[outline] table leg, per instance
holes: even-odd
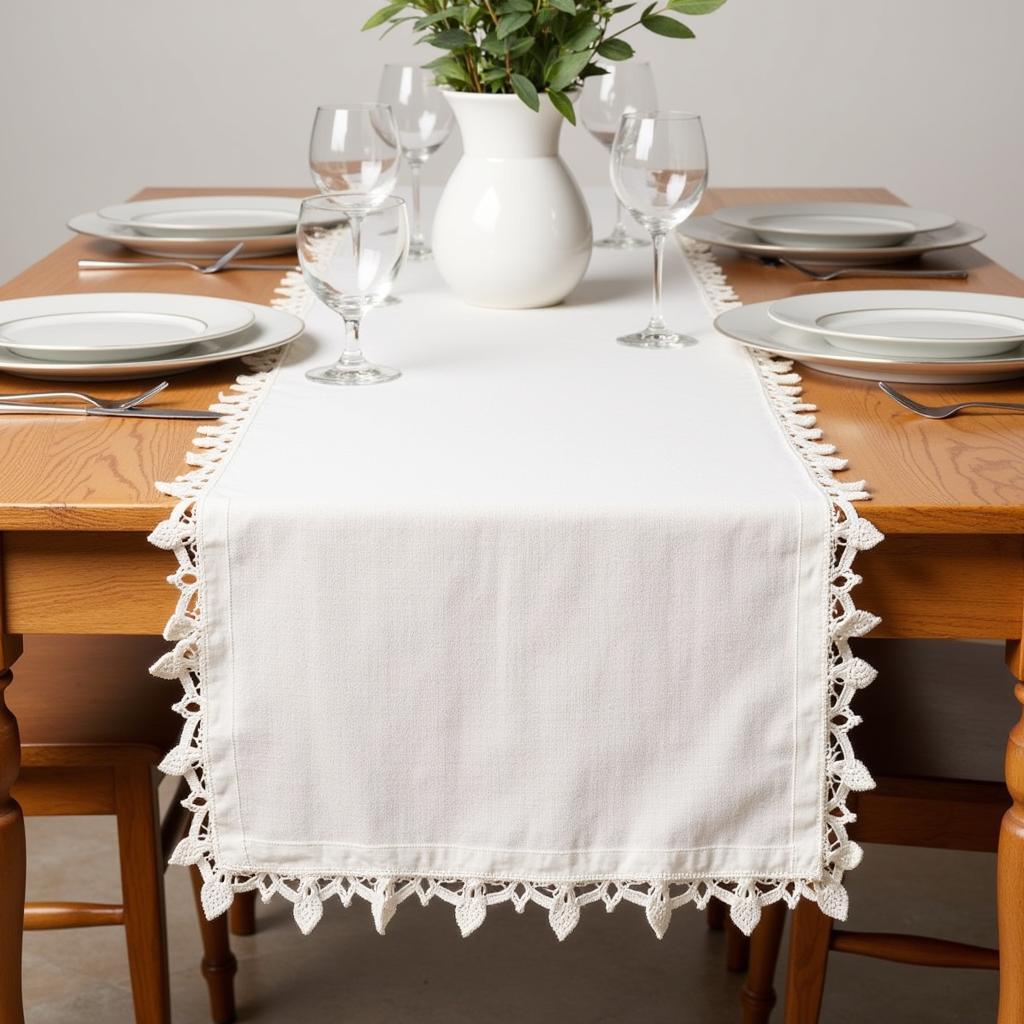
[[[11,790],[18,776],[20,765],[20,742],[16,718],[5,704],[4,692],[12,680],[11,666],[20,652],[20,641],[0,635],[0,1024],[23,1024],[21,980],[23,919],[24,914],[26,861],[24,820],[20,807],[11,796]]]
[[[999,1024],[1019,1024],[1024,1018],[1024,716],[1010,732],[1005,762],[1005,779],[1013,803],[1003,818],[998,850],[997,888],[1000,964]],[[1008,661],[1017,679],[1024,678],[1024,651],[1019,642],[1010,645]],[[1024,709],[1024,683],[1019,682],[1015,689],[1016,697]]]

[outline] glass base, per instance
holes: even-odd
[[[631,236],[623,230],[616,229],[610,236],[594,241],[594,247],[621,250],[629,250],[638,248],[649,247],[651,244],[650,240]]]
[[[377,304],[378,308],[393,306],[401,304],[401,299],[393,294],[390,294]]]
[[[407,259],[411,261],[421,261],[433,258],[433,253],[429,245],[424,242],[414,242],[410,243]]]
[[[619,337],[617,342],[627,346],[654,349],[680,348],[696,345],[697,341],[692,337],[665,330],[653,330],[649,328],[643,331]]]
[[[388,367],[375,365],[364,361],[347,366],[338,363],[306,371],[306,378],[315,382],[341,386],[378,384],[395,380],[401,376],[401,371]]]

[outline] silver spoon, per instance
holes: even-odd
[[[244,247],[245,242],[240,242],[210,265],[202,266],[190,262],[178,260],[157,260],[123,261],[82,259],[78,261],[78,269],[125,269],[133,267],[181,267],[190,269],[203,274],[212,274],[223,270],[226,266]]]
[[[169,386],[169,382],[164,381],[137,396],[120,400],[113,400],[103,399],[83,392],[67,391],[38,392],[0,395],[0,403],[25,402],[36,400],[63,398],[77,398],[96,408],[110,410],[126,410],[135,408],[162,391]]]
[[[1024,412],[1024,403],[973,401],[944,406],[930,406],[919,403],[896,391],[884,382],[880,382],[879,386],[882,391],[901,405],[913,412],[926,418],[939,420],[951,417],[964,409],[974,407],[1000,409],[1006,411]]]

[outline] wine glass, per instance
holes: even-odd
[[[426,162],[452,133],[454,113],[437,86],[433,72],[416,66],[387,64],[382,74],[379,97],[389,105],[396,122],[399,147],[409,166],[412,180],[412,225],[409,258],[415,260],[427,259],[433,254],[423,235],[421,217],[421,171]]]
[[[706,188],[708,165],[707,150],[701,119],[697,114],[672,111],[630,112],[624,115],[612,147],[611,172],[613,186],[618,197],[631,213],[651,234],[654,252],[653,313],[645,330],[617,339],[623,344],[648,348],[667,348],[693,344],[696,340],[669,330],[662,316],[663,253],[666,235],[689,217],[700,201]]]
[[[350,192],[361,194],[373,203],[382,200],[391,194],[396,184],[399,164],[398,133],[392,112],[386,104],[368,103],[342,106],[320,106],[317,110],[310,139],[309,164],[317,188],[323,193]]]
[[[607,74],[588,77],[585,81],[579,105],[582,121],[590,133],[610,151],[623,114],[638,110],[654,110],[657,106],[654,78],[649,63],[638,61],[604,63]],[[648,240],[632,237],[624,226],[624,208],[617,196],[616,224],[611,236],[595,241],[594,246],[615,249],[630,249],[649,245]]]
[[[341,316],[345,323],[346,341],[337,363],[308,371],[305,377],[318,382],[339,385],[361,385],[387,382],[400,376],[400,370],[368,363],[362,352],[360,341],[361,324],[366,312],[384,301],[405,261],[408,249],[409,228],[405,201],[397,197],[387,197],[374,201],[364,195],[343,192],[322,194],[302,200],[297,235],[299,261],[307,284],[322,302]]]

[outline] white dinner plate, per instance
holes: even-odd
[[[920,290],[827,292],[791,297],[771,303],[768,312],[778,323],[825,337],[833,346],[862,354],[923,359],[936,359],[995,356],[1019,347],[1024,340],[1024,299],[1011,296]]]
[[[253,303],[239,303],[250,310],[254,317],[252,324],[241,332],[215,340],[197,342],[181,353],[160,358],[112,363],[83,362],[79,363],[49,363],[17,354],[0,346],[0,371],[21,377],[42,380],[84,381],[133,379],[171,376],[210,364],[259,353],[290,342],[302,333],[304,325],[301,319],[281,310]]]
[[[950,227],[920,233],[895,246],[877,247],[853,247],[777,245],[761,241],[752,231],[727,225],[709,215],[688,221],[678,229],[685,235],[710,244],[730,247],[746,254],[771,258],[783,257],[812,264],[858,266],[878,266],[902,262],[935,251],[974,244],[985,237],[985,231],[961,221]]]
[[[823,337],[780,324],[769,315],[769,301],[731,309],[715,319],[715,326],[720,332],[744,345],[797,361],[815,370],[844,377],[896,383],[937,384],[966,384],[1006,380],[1024,376],[1024,345],[1002,356],[940,360],[936,361],[861,355],[836,349]]]
[[[846,202],[805,202],[801,203],[763,203],[734,206],[717,210],[713,216],[721,223],[751,231],[763,241],[773,244],[803,247],[883,247],[897,245],[920,232],[940,230],[956,224],[956,218],[950,215],[893,204]]]
[[[75,232],[113,242],[145,255],[175,259],[197,259],[217,258],[239,242],[245,243],[240,258],[253,258],[295,251],[296,241],[295,233],[254,236],[157,238],[144,235],[130,228],[122,228],[92,212],[72,217],[67,226]]]
[[[72,363],[119,363],[153,358],[242,331],[254,322],[254,312],[245,304],[229,300],[201,296],[154,293],[89,293],[41,296],[0,302],[0,345],[14,353],[35,360]]]
[[[163,238],[177,237],[218,239],[268,236],[295,232],[299,214],[300,200],[286,197],[258,196],[194,196],[130,202],[108,206],[99,210],[98,215],[117,229],[127,229],[142,235]]]

